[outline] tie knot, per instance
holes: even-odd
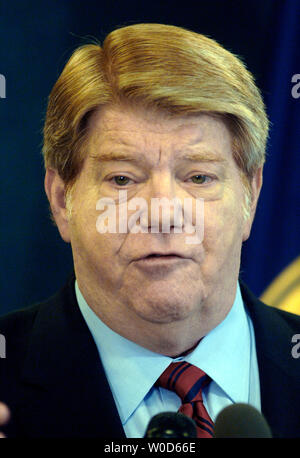
[[[187,362],[179,362],[175,363],[171,363],[158,379],[156,385],[175,392],[182,400],[182,404],[195,402],[196,401],[202,401],[202,390],[211,380],[209,376],[205,374],[202,370]]]

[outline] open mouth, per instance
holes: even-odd
[[[161,269],[167,272],[173,271],[173,269],[177,268],[183,262],[187,260],[187,259],[175,253],[164,254],[162,253],[152,253],[148,255],[140,258],[136,260],[136,266],[145,271],[149,273],[154,274],[162,273]]]
[[[183,259],[181,256],[174,254],[151,254],[149,255],[144,257],[139,260],[142,261],[149,262],[166,261],[173,261]]]
[[[150,258],[157,258],[166,257],[164,258],[174,256],[176,255],[172,255],[156,254],[153,254],[146,256],[145,259]]]
[[[142,259],[147,259],[164,258],[178,258],[181,256],[174,254],[151,254],[147,256]]]

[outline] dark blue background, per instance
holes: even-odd
[[[41,155],[42,129],[48,95],[71,52],[91,36],[101,39],[116,26],[139,22],[156,22],[179,25],[210,36],[241,57],[255,76],[267,105],[272,127],[268,149],[268,160],[265,168],[264,185],[251,238],[245,245],[242,260],[242,276],[258,296],[282,270],[300,254],[299,230],[300,226],[299,201],[300,147],[299,130],[300,99],[291,97],[292,75],[300,72],[300,4],[299,0],[229,1],[149,1],[87,0],[83,1],[53,0],[35,1],[5,0],[0,3],[0,73],[6,77],[6,98],[0,99],[0,141],[1,241],[1,285],[0,314],[25,306],[45,298],[57,290],[67,277],[72,268],[71,249],[60,238],[56,229],[50,222],[47,202],[43,188],[43,164]]]

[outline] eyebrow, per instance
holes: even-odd
[[[121,161],[135,163],[147,162],[147,157],[141,154],[134,154],[118,152],[105,152],[107,153],[95,154],[90,156],[92,160],[102,163],[106,162]],[[174,160],[180,160],[194,162],[222,163],[226,162],[226,159],[221,157],[217,154],[211,151],[204,151],[200,152],[188,153],[178,155]]]
[[[193,162],[211,162],[222,163],[226,162],[226,159],[215,153],[211,151],[201,151],[199,152],[191,153],[187,153],[179,157],[179,159],[181,159]]]
[[[90,155],[90,158],[96,161],[102,163],[102,162],[123,161],[135,163],[138,163],[142,161],[146,161],[143,155],[139,155],[126,153],[116,152],[108,152],[106,153],[102,153],[98,155]]]

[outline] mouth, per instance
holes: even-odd
[[[183,256],[179,254],[174,252],[170,253],[158,253],[154,252],[156,253],[151,253],[140,258],[137,260],[157,260],[161,259],[162,260],[167,259],[171,260],[172,259],[184,259],[184,257]]]
[[[182,263],[187,261],[187,258],[184,257],[177,253],[151,253],[137,259],[135,263],[137,267],[152,274],[159,273],[162,269],[167,272],[176,268],[180,266]]]

